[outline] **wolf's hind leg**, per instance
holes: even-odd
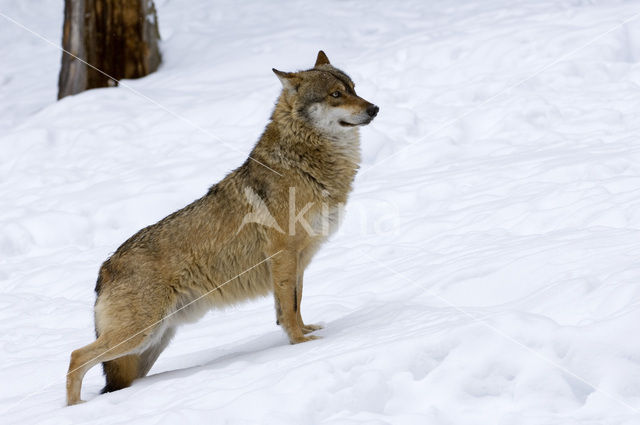
[[[139,354],[129,354],[109,361],[103,362],[103,368],[106,380],[106,384],[101,393],[111,392],[119,390],[130,386],[135,379],[146,376],[160,354],[166,347],[176,332],[172,326],[163,331],[162,336],[155,342]],[[152,338],[157,338],[157,335]]]
[[[175,327],[169,327],[164,332],[158,343],[152,345],[139,355],[139,359],[138,378],[146,376],[149,371],[161,353],[167,346],[175,334]]]
[[[71,357],[69,368],[67,375],[67,404],[71,405],[79,403],[82,401],[80,397],[81,393],[82,380],[87,371],[94,366],[101,362],[106,362],[124,356],[143,344],[149,333],[143,333],[133,336],[127,335],[122,332],[103,332],[94,342],[86,346],[73,351]]]

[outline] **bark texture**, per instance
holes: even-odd
[[[158,46],[159,36],[156,11],[153,0],[65,0],[63,35],[63,53],[58,88],[58,99],[93,88],[116,86],[119,79],[143,77],[156,70],[161,62],[161,57]]]

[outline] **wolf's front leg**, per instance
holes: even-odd
[[[303,279],[304,271],[300,271],[298,274],[296,289],[297,300],[297,306],[296,311],[297,319],[304,333],[306,334],[324,328],[320,325],[310,324],[304,324],[301,314],[301,303],[303,287]]]
[[[298,318],[297,271],[297,252],[290,250],[284,250],[272,258],[272,271],[274,287],[274,294],[279,324],[284,328],[292,344],[304,342],[318,338],[315,336],[305,336]]]

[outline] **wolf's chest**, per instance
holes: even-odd
[[[320,209],[316,210],[311,213],[310,226],[314,233],[314,236],[325,239],[337,231],[342,221],[344,213],[344,204],[340,203],[333,205],[323,204]]]

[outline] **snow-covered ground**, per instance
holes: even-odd
[[[61,38],[62,2],[58,0],[0,0],[0,303],[0,422],[15,424],[127,423],[330,424],[640,424],[640,51],[640,1],[551,0],[286,2],[183,0],[157,0],[164,62],[159,72],[121,88],[96,90],[55,102],[60,51],[7,19],[11,18],[57,44]],[[265,125],[280,87],[270,68],[293,70],[311,67],[319,48],[355,79],[359,94],[381,106],[380,116],[362,132],[363,162],[341,231],[323,248],[306,273],[303,311],[306,321],[324,323],[323,339],[291,347],[276,324],[271,298],[208,314],[199,322],[182,328],[147,377],[116,393],[97,395],[104,382],[98,366],[85,377],[82,406],[64,407],[64,382],[70,351],[93,340],[93,288],[99,265],[129,235],[204,194],[207,188],[243,161]]]

